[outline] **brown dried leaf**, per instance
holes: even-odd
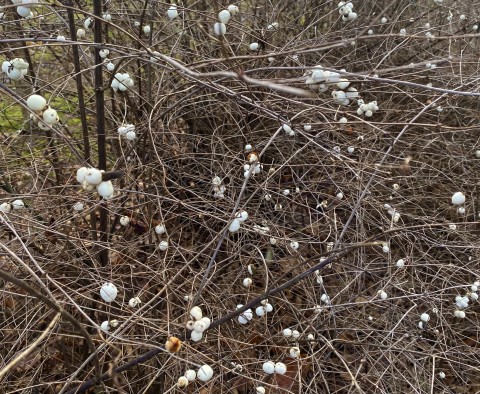
[[[283,375],[275,374],[269,383],[277,387],[266,386],[266,393],[271,394],[277,394],[296,393],[300,392],[300,386],[302,379],[304,379],[310,370],[311,366],[309,359],[308,359],[303,355],[298,359],[293,359],[286,356],[282,361],[287,367],[287,372]]]

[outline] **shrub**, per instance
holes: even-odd
[[[477,178],[480,168],[478,133],[478,18],[468,2],[412,1],[332,3],[307,0],[300,2],[245,1],[239,4],[185,1],[181,3],[112,1],[106,2],[21,3],[6,5],[0,14],[2,33],[2,145],[0,210],[3,344],[0,379],[9,392],[83,392],[101,381],[106,392],[167,392],[178,389],[220,392],[479,392],[478,290],[479,281]],[[106,304],[99,291],[104,284],[115,288],[115,298]]]

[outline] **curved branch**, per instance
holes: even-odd
[[[246,304],[242,307],[228,313],[223,317],[212,322],[208,330],[213,329],[233,319],[241,314],[248,309],[252,308],[258,304],[263,300],[271,296],[281,292],[296,284],[316,271],[330,264],[334,261],[346,255],[356,248],[365,246],[365,244],[359,244],[342,250],[317,264],[281,285],[273,288],[269,289]],[[125,364],[113,370],[113,374],[120,373],[152,358],[164,350],[163,348],[157,348],[149,351]],[[95,384],[108,379],[112,377],[112,374],[103,374],[101,377],[88,380],[79,386],[67,392],[66,394],[75,394],[84,392]],[[317,260],[323,256],[317,255],[302,262],[302,265]]]
[[[17,364],[24,358],[34,350],[38,345],[50,332],[57,323],[61,315],[58,311],[56,315],[52,320],[48,326],[38,338],[28,347],[19,354],[4,367],[0,372],[0,380]]]
[[[90,336],[83,326],[79,323],[77,319],[55,302],[33,288],[28,284],[24,281],[16,277],[1,269],[0,270],[0,277],[7,281],[12,283],[21,288],[31,295],[37,298],[52,309],[56,311],[61,314],[64,318],[71,322],[80,332],[87,342],[90,350],[95,356],[94,360],[97,376],[100,376],[100,370],[98,357],[96,354],[96,349]]]

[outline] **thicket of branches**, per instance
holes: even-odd
[[[227,22],[225,36],[215,35],[213,27],[226,3],[186,0],[178,4],[179,17],[168,19],[169,3],[148,0],[141,2],[111,0],[104,3],[66,0],[38,5],[29,19],[18,16],[15,4],[5,4],[0,22],[1,61],[22,58],[30,64],[27,75],[17,82],[2,74],[0,204],[22,199],[26,208],[0,213],[0,269],[0,391],[7,393],[117,392],[122,393],[255,393],[260,385],[269,393],[479,393],[479,306],[474,283],[480,279],[478,182],[480,173],[478,13],[469,1],[353,1],[358,18],[343,22],[336,2],[245,0],[238,4],[240,11]],[[344,106],[332,98],[333,83],[325,93],[306,81],[319,64],[324,71],[339,72],[367,103],[376,101],[379,108],[370,118],[358,113],[357,99]],[[82,189],[75,178],[80,166],[99,168],[113,174],[114,196],[107,200]],[[42,95],[59,114],[60,123],[41,131],[36,114],[27,108],[26,99],[34,93]],[[200,342],[192,342],[186,325],[191,307],[198,305],[213,322]],[[176,386],[179,376],[204,364],[212,365],[214,377],[206,383],[197,381],[182,389]],[[249,307],[254,311],[266,297],[274,310],[241,326],[236,317]],[[128,73],[135,84],[123,93],[110,87],[116,73]],[[103,302],[99,292],[103,283],[112,281],[119,293],[114,303]],[[261,366],[268,360],[287,364],[287,374],[265,375]],[[181,351],[172,355],[163,348],[169,335],[185,340]],[[228,228],[238,212],[246,211],[249,217],[234,234]],[[135,125],[135,139],[127,140],[116,131],[127,123]],[[465,193],[464,212],[451,202],[453,193]],[[469,297],[467,309],[456,306],[456,296]],[[115,320],[119,325],[102,332],[100,323]],[[284,337],[286,327],[300,332],[300,338]],[[291,347],[299,347],[301,357],[290,358]],[[159,236],[153,229],[163,223],[167,232]],[[138,296],[142,303],[133,309],[128,302]],[[92,18],[94,27],[84,29],[85,19]],[[77,39],[78,28],[86,30],[86,37]],[[159,250],[160,241],[168,241],[168,250]],[[125,215],[130,221],[126,227],[119,222]],[[252,170],[260,162],[261,172],[253,175]],[[244,287],[244,278],[252,279],[252,286]],[[107,61],[98,54],[108,48]]]

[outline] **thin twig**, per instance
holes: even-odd
[[[43,340],[50,332],[57,323],[62,314],[58,312],[47,327],[37,339],[29,346],[12,359],[5,367],[0,370],[0,380],[17,364],[23,359],[29,355]]]
[[[91,353],[95,353],[96,349],[88,333],[82,325],[78,321],[76,318],[66,311],[58,304],[54,301],[45,296],[33,288],[24,281],[16,277],[1,269],[0,270],[0,275],[3,279],[12,283],[21,288],[31,295],[37,298],[52,309],[60,313],[63,317],[69,321],[79,330],[81,335],[85,338],[89,347]],[[98,357],[96,355],[94,359],[97,376],[101,375],[100,374],[100,369]]]

